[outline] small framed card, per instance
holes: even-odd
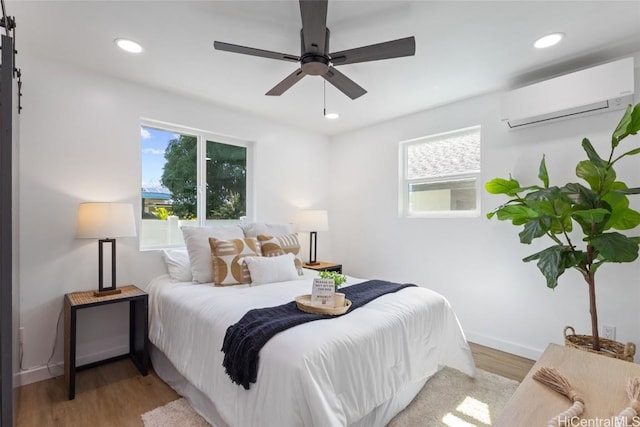
[[[322,307],[333,307],[334,301],[335,285],[333,279],[314,278],[313,283],[311,297],[311,305]]]

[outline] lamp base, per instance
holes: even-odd
[[[100,291],[94,291],[94,297],[100,297],[112,295],[119,294],[122,292],[121,289],[119,289],[115,288],[117,289],[112,289]]]
[[[309,266],[313,266],[320,265],[320,262],[307,262],[309,263],[305,263],[304,265]]]

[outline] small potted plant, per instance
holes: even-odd
[[[335,288],[334,301],[334,307],[340,307],[344,306],[345,293],[336,292],[340,286],[347,281],[347,277],[340,273],[333,271],[319,271],[319,277],[325,279],[333,279]]]
[[[541,161],[538,174],[541,184],[524,186],[513,178],[495,178],[484,184],[488,193],[507,195],[508,201],[487,214],[488,218],[511,221],[514,226],[524,226],[519,235],[521,244],[530,244],[533,240],[544,236],[552,240],[553,245],[523,259],[524,262],[537,261],[537,266],[545,278],[547,286],[552,289],[557,286],[559,277],[567,270],[573,269],[579,272],[588,285],[592,332],[591,336],[573,334],[573,338],[579,337],[578,343],[565,333],[565,341],[568,345],[631,361],[636,347],[630,342],[626,346],[611,340],[600,339],[598,332],[598,320],[596,304],[595,277],[597,271],[606,264],[632,262],[638,258],[640,237],[629,236],[628,231],[640,226],[640,213],[629,207],[628,195],[640,194],[640,187],[631,188],[618,179],[614,167],[619,160],[640,153],[640,147],[628,148],[621,155],[615,152],[623,139],[640,131],[640,103],[633,108],[630,104],[612,135],[610,153],[604,158],[599,155],[588,139],[582,139],[582,147],[586,153],[587,159],[580,161],[575,168],[575,174],[587,184],[572,182],[559,186],[551,185],[544,156]]]

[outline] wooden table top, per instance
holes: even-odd
[[[147,294],[146,293],[134,285],[126,285],[117,288],[121,290],[121,293],[103,296],[98,297],[94,296],[94,291],[79,291],[66,294],[66,296],[71,306],[84,305],[88,305],[105,302],[106,301],[119,300],[139,296]]]
[[[547,421],[572,406],[570,400],[532,378],[533,374],[542,366],[556,368],[570,383],[576,392],[584,397],[586,409],[581,418],[595,424],[583,424],[590,425],[615,426],[613,418],[629,405],[626,389],[627,379],[631,377],[640,377],[640,365],[571,348],[550,344],[525,378],[507,404],[494,425],[506,427],[521,426],[542,427],[547,426]],[[602,420],[599,425],[597,420]]]

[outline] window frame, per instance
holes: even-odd
[[[461,173],[439,176],[415,178],[408,178],[408,155],[409,147],[431,141],[435,141],[445,139],[454,135],[466,133],[476,130],[480,136],[480,148],[481,150],[482,132],[481,124],[467,127],[402,141],[399,144],[398,191],[398,215],[402,218],[468,218],[479,217],[481,213],[481,190],[480,186],[481,180],[481,169],[477,172],[473,172]],[[422,211],[414,212],[410,210],[410,186],[417,184],[431,184],[463,181],[465,180],[474,180],[474,184],[476,199],[475,209],[471,210],[444,210]]]
[[[196,217],[195,224],[200,227],[218,225],[232,225],[255,221],[255,182],[254,178],[255,150],[255,145],[253,141],[194,128],[169,123],[146,118],[140,118],[139,127],[146,127],[168,132],[187,135],[196,137],[196,155],[197,159],[196,170]],[[240,219],[207,219],[206,212],[206,191],[207,181],[206,170],[207,154],[206,145],[208,141],[212,142],[244,147],[246,151],[246,208],[245,217]],[[180,245],[171,244],[161,245],[143,245],[142,239],[139,239],[139,247],[141,251],[184,247],[184,244]],[[142,226],[142,214],[138,221],[140,230]],[[142,169],[140,169],[139,183],[142,183]]]

